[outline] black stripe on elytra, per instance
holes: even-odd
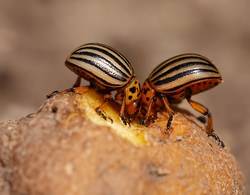
[[[128,79],[129,77],[123,72],[119,69],[110,61],[104,57],[98,54],[91,52],[85,51],[81,51],[83,52],[79,52],[76,54],[88,56],[95,58],[98,58],[104,61],[106,65],[107,64],[111,66],[110,67],[115,71],[120,73],[118,74],[120,74],[124,77]]]
[[[174,87],[174,88],[163,91],[163,93],[168,93],[172,95],[177,95],[183,92],[184,89],[180,91],[177,91],[180,89],[184,87],[185,86],[187,86],[193,83],[194,82],[195,82],[211,79],[221,79],[221,77],[206,77],[208,78],[203,78],[191,81],[176,87]]]
[[[115,53],[127,63],[130,68],[134,68],[130,65],[130,63],[127,58],[120,53],[121,52],[116,51]]]
[[[194,69],[192,70],[185,71],[181,73],[180,73],[168,78],[161,80],[157,80],[159,81],[154,82],[154,85],[159,85],[166,84],[170,82],[172,82],[180,78],[187,76],[187,75],[196,74],[207,72],[211,72],[219,74],[218,73],[218,72],[213,70],[203,69]]]
[[[124,57],[121,57],[121,55],[117,52],[113,50],[110,49],[112,48],[109,48],[105,47],[105,48],[110,50],[115,53],[120,57],[124,60],[124,58],[126,59],[125,63],[127,64],[125,65],[116,57],[111,53],[110,53],[104,49],[92,46],[88,46],[83,48],[82,48],[74,52],[73,54],[79,54],[83,53],[78,51],[80,50],[85,49],[91,49],[101,52],[105,54],[111,58],[117,63],[126,71],[128,75],[131,75],[131,73],[129,73],[134,71],[132,70],[131,72],[128,68],[128,67],[131,68],[130,65],[129,61]],[[105,46],[102,45],[98,45],[103,47]]]
[[[154,74],[150,77],[153,77],[160,71],[164,69],[164,68],[169,66],[172,65],[172,64],[182,60],[185,60],[189,58],[192,59],[194,58],[206,61],[207,62],[210,64],[212,63],[207,59],[206,59],[201,56],[196,56],[196,54],[184,54],[182,57],[182,53],[179,58],[176,58],[177,57],[179,56],[176,56],[166,60],[157,66],[160,67],[155,73],[153,69]],[[194,55],[195,56],[190,56],[190,55]],[[176,59],[174,59],[175,57]]]
[[[98,43],[95,44],[98,45],[110,50],[114,52],[115,53],[127,63],[130,68],[132,68],[132,65],[131,67],[130,63],[127,58],[120,53],[121,52],[116,51],[112,48],[109,46]]]
[[[114,74],[114,70],[113,72],[110,71],[106,68],[102,66],[100,66],[100,63],[96,63],[95,61],[82,58],[78,57],[75,57],[71,56],[70,59],[73,59],[78,60],[82,62],[86,63],[93,66],[97,68],[109,76],[120,81],[124,81],[128,80],[124,78],[124,77],[117,74]]]
[[[177,65],[173,67],[159,75],[151,81],[155,81],[158,80],[162,77],[167,75],[173,72],[181,69],[184,68],[197,65],[201,65],[208,66],[214,68],[215,71],[217,71],[216,67],[212,64],[210,64],[203,62],[195,61],[191,61],[193,62],[189,62],[182,64]]]
[[[80,76],[87,80],[91,82],[94,82],[91,80],[97,81],[101,84],[107,87],[112,88],[118,88],[122,87],[121,85],[113,84],[108,82],[103,79],[98,77],[91,72],[86,70],[87,69],[83,69],[76,65],[68,61],[65,62],[67,67],[75,72]],[[91,77],[92,79],[88,78]],[[86,76],[87,74],[87,78]],[[92,76],[89,76],[90,75]]]

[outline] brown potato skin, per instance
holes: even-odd
[[[20,120],[0,123],[0,194],[6,195],[10,194],[15,195],[23,194],[36,195],[45,194],[52,195],[80,195],[84,194],[103,195],[113,195],[118,194],[133,195],[190,194],[244,194],[243,178],[234,157],[230,153],[227,148],[222,149],[212,138],[207,137],[203,125],[198,122],[196,118],[184,111],[177,111],[174,121],[172,134],[168,137],[161,132],[168,117],[166,113],[161,113],[155,123],[148,127],[140,126],[141,131],[145,134],[146,142],[142,144],[136,145],[131,141],[122,137],[111,127],[97,125],[88,119],[88,112],[79,106],[79,98],[86,99],[86,94],[60,93],[47,100],[36,113],[24,117]],[[98,115],[95,120],[104,120]],[[138,124],[131,124],[131,130]]]

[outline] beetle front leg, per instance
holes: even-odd
[[[169,134],[170,132],[170,131],[172,123],[174,116],[174,112],[170,106],[170,104],[168,100],[164,95],[162,98],[162,99],[166,109],[169,115],[168,121],[167,124],[167,130]]]
[[[73,86],[71,87],[73,88],[80,87],[81,82],[81,78],[82,77],[78,76]]]
[[[74,92],[74,88],[80,87],[81,81],[82,78],[79,76],[78,76],[75,82],[72,87],[65,90],[63,91],[68,92]]]
[[[56,90],[56,91],[51,92],[50,94],[46,95],[47,100],[48,99],[53,97],[59,93],[60,93],[60,92]]]
[[[126,102],[125,96],[123,91],[119,91],[117,94],[116,92],[115,99],[117,103],[119,102],[123,103],[121,105],[120,113],[119,114],[120,118],[124,125],[125,125],[129,124],[130,120],[126,117],[125,112],[126,103],[125,100]]]
[[[144,119],[141,120],[141,124],[142,124],[147,126],[148,124],[149,118],[152,111],[152,107],[154,102],[154,98],[151,98],[151,99],[149,103],[148,109]]]
[[[129,126],[130,121],[125,115],[125,97],[123,97],[121,109],[120,110],[120,115],[119,113],[120,118],[125,126],[126,125],[128,124]]]
[[[63,91],[66,92],[75,92],[75,88],[76,88],[80,87],[81,81],[82,78],[79,76],[78,76],[75,82],[72,87],[65,90]]]
[[[104,100],[102,104],[96,108],[95,109],[96,113],[100,116],[105,120],[109,119],[111,123],[113,123],[113,119],[108,116],[107,115],[103,110],[104,105],[112,99],[112,95],[109,93],[104,95]]]
[[[73,92],[74,90],[73,89],[77,87],[80,87],[81,82],[81,78],[82,77],[78,76],[73,86],[70,88],[63,90],[62,92]],[[45,96],[48,98],[48,99],[54,96],[59,93],[61,93],[58,91],[53,91],[53,92]]]

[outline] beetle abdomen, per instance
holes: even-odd
[[[67,67],[80,76],[91,82],[94,82],[103,88],[113,88],[111,89],[119,88],[125,86],[134,75],[134,71],[128,60],[121,54],[113,49],[105,45],[97,43],[86,44],[81,46],[73,51],[67,58],[65,63]]]
[[[195,93],[197,93],[208,89],[214,86],[220,82],[221,76],[216,67],[212,64],[210,60],[198,54],[183,54],[176,56],[167,60],[163,62],[153,70],[148,79],[150,83],[156,91],[164,93],[171,93],[181,91],[187,87],[190,87],[199,83],[201,83],[205,80],[216,80],[216,82],[213,82],[213,85],[203,85],[197,86]]]

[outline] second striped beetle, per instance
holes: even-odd
[[[141,112],[145,111],[144,112],[144,116],[142,121],[145,125],[150,121],[150,117],[156,114],[153,112],[157,112],[158,107],[163,105],[169,113],[169,118],[167,122],[166,127],[167,131],[170,131],[175,112],[170,105],[180,103],[184,99],[186,99],[193,109],[197,111],[207,117],[206,131],[209,136],[213,136],[219,143],[222,147],[224,144],[219,138],[216,134],[214,134],[212,117],[210,111],[206,107],[190,98],[194,95],[200,93],[213,87],[222,82],[222,78],[218,70],[214,64],[207,58],[199,54],[191,53],[186,53],[184,54],[178,55],[166,60],[156,67],[151,73],[147,79],[144,83],[142,87],[141,108]]]
[[[105,94],[105,96],[107,99],[111,98],[111,91],[117,91],[115,99],[121,102],[120,116],[124,124],[129,123],[135,116],[138,112],[141,94],[140,83],[135,77],[134,70],[130,63],[121,53],[110,47],[106,45],[98,43],[89,43],[81,46],[75,49],[66,59],[65,64],[68,68],[78,75],[78,77],[73,87],[77,87],[80,86],[81,80],[83,78],[90,82],[90,86]],[[96,108],[97,113],[102,113],[101,108],[103,104]]]

